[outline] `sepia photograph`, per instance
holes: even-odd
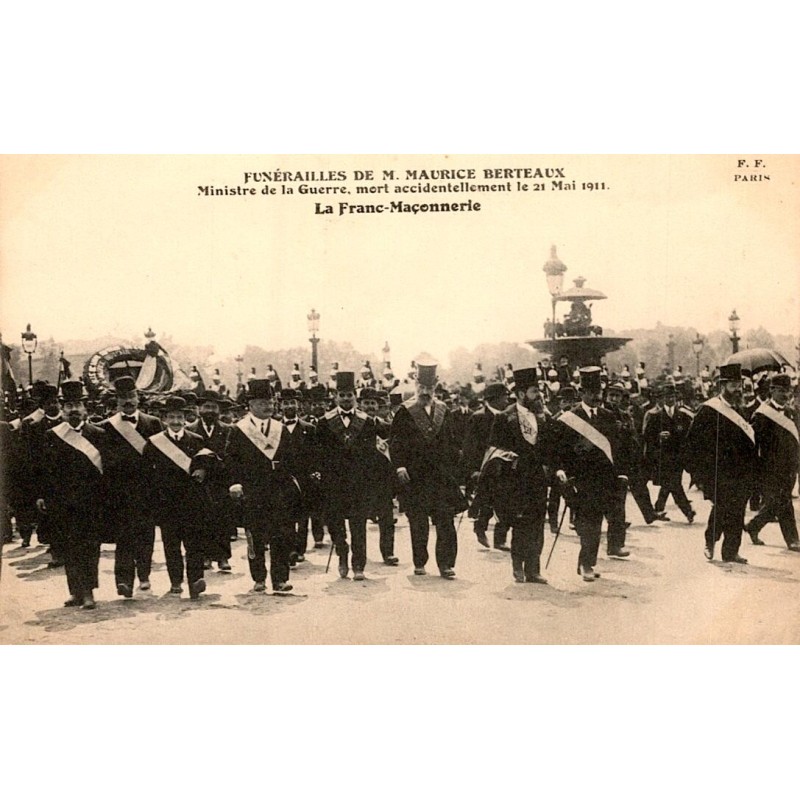
[[[795,602],[800,575],[797,523],[800,330],[800,157],[740,153],[723,155],[7,155],[0,160],[0,260],[2,339],[2,570],[0,574],[0,644],[798,644],[800,628]]]

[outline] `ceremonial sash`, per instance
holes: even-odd
[[[345,427],[341,415],[337,409],[333,409],[324,415],[325,419],[329,422],[332,431],[343,438],[345,442],[356,435],[363,427],[367,419],[367,415],[359,411],[354,412],[349,426]]]
[[[686,414],[690,419],[694,419],[695,414],[689,409],[685,407],[680,407],[679,410],[680,412]]]
[[[427,436],[432,436],[439,431],[444,419],[446,407],[444,404],[437,401],[433,401],[433,417],[423,408],[417,404],[414,399],[405,404],[415,422],[420,430]]]
[[[168,436],[164,431],[151,437],[149,440],[159,451],[183,471],[188,474],[190,473],[192,458],[179,448]]]
[[[93,444],[66,422],[63,422],[51,429],[61,440],[88,458],[101,474],[103,473],[102,461],[101,454]]]
[[[567,411],[558,419],[585,438],[596,447],[601,450],[613,466],[613,460],[610,442],[605,436],[587,421],[584,420],[571,411]]]
[[[17,419],[13,420],[9,424],[11,429],[15,431],[21,428],[21,421],[18,417]]]
[[[283,428],[282,424],[276,420],[270,420],[267,432],[265,434],[261,432],[259,428],[254,425],[249,417],[244,417],[235,424],[259,450],[264,455],[271,461],[273,460],[279,444],[281,435]]]
[[[133,424],[123,421],[119,413],[109,418],[109,424],[141,455],[144,449],[147,440],[138,432]]]
[[[387,460],[391,461],[388,440],[383,439],[376,435],[376,448],[379,453],[386,457]]]
[[[480,470],[482,472],[488,463],[493,460],[498,459],[511,462],[518,458],[518,455],[512,451],[493,446],[486,449],[482,462]]]
[[[721,401],[718,396],[707,401],[704,405],[716,411],[741,429],[744,434],[755,444],[755,435],[752,426],[731,407]]]
[[[38,423],[44,418],[45,414],[44,410],[40,408],[37,408],[30,414],[25,417],[24,421],[32,423]]]
[[[761,414],[790,433],[796,441],[800,442],[797,429],[793,421],[788,418],[785,414],[779,412],[767,403],[763,403],[755,414]]]

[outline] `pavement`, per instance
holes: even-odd
[[[671,503],[666,510],[672,521],[645,525],[634,503],[628,498],[628,560],[605,558],[605,535],[597,568],[602,577],[593,583],[584,583],[576,573],[578,538],[565,522],[546,576],[548,585],[514,583],[509,553],[480,547],[466,515],[460,522],[456,581],[442,580],[435,565],[432,529],[428,576],[414,576],[406,517],[399,514],[395,540],[400,566],[388,567],[379,560],[377,526],[369,524],[367,577],[362,583],[339,578],[335,554],[328,574],[324,573],[330,547],[311,551],[292,573],[293,595],[284,597],[253,593],[244,537],[233,543],[232,573],[206,572],[207,591],[198,601],[170,594],[161,541],[157,538],[150,592],[135,591],[133,600],[117,597],[113,571],[113,545],[102,546],[96,611],[62,607],[68,593],[63,568],[49,569],[46,548],[36,543],[24,550],[17,541],[4,547],[0,592],[0,644],[550,644],[797,644],[800,640],[800,617],[795,609],[800,578],[800,554],[787,551],[776,522],[767,526],[761,535],[767,546],[753,546],[745,533],[740,553],[751,562],[747,565],[708,562],[703,555],[703,533],[710,505],[693,490],[688,493],[698,514],[691,526]],[[542,566],[554,540],[548,529]]]

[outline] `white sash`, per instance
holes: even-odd
[[[87,457],[102,475],[103,471],[101,454],[93,444],[66,422],[63,422],[51,429],[64,442]]]
[[[584,420],[571,411],[567,411],[558,419],[562,422],[584,437],[592,444],[602,451],[611,463],[614,464],[609,440],[599,431],[588,422]]]
[[[141,455],[144,449],[147,440],[138,432],[133,424],[123,421],[121,413],[118,413],[109,418],[109,424]]]
[[[762,414],[776,424],[782,427],[790,433],[796,441],[800,442],[797,429],[793,421],[788,418],[785,414],[779,412],[767,403],[763,403],[755,413]]]
[[[740,428],[745,435],[755,444],[755,435],[752,426],[731,407],[721,401],[719,397],[714,397],[707,401],[704,405],[716,411]]]
[[[183,471],[188,474],[190,473],[192,458],[181,450],[168,436],[166,432],[161,432],[149,438],[151,444]]]
[[[271,461],[274,459],[280,440],[283,426],[278,420],[270,419],[267,433],[263,434],[258,427],[252,424],[250,417],[244,417],[235,424],[259,450],[265,456]]]
[[[44,418],[45,414],[44,409],[38,408],[32,412],[24,418],[24,420],[33,423],[38,423]]]
[[[387,460],[391,461],[388,440],[384,439],[383,440],[380,436],[376,436],[376,448],[379,453],[386,457]]]
[[[481,472],[489,462],[496,459],[512,462],[518,458],[518,453],[493,446],[489,446],[486,450],[481,463]]]
[[[19,418],[12,420],[9,424],[11,428],[11,429],[15,431],[20,429],[21,425],[21,420]]]

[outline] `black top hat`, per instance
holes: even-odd
[[[585,391],[600,391],[602,387],[601,374],[601,367],[593,366],[581,368],[579,371],[581,389]]]
[[[577,393],[573,386],[566,386],[560,388],[558,392],[558,398],[562,399],[573,400],[577,398]]]
[[[178,395],[169,395],[164,402],[164,410],[168,413],[170,412],[185,411],[187,404],[186,400],[182,397]]]
[[[273,399],[274,393],[272,388],[268,379],[255,379],[248,382],[248,387],[246,395],[248,400],[261,399]]]
[[[780,388],[791,389],[791,380],[789,375],[784,373],[772,375],[770,382],[770,388]]]
[[[136,383],[133,377],[129,376],[123,376],[118,378],[113,382],[114,388],[119,398],[120,397],[129,396],[136,392]]]
[[[508,394],[508,388],[503,384],[496,383],[487,385],[484,391],[484,399],[488,401],[491,400],[498,399]]]
[[[437,376],[436,371],[438,366],[436,362],[417,362],[417,374],[416,379],[421,385],[433,388],[437,382]]]
[[[336,376],[336,392],[355,392],[355,380],[353,372],[338,372]]]
[[[740,381],[742,378],[741,364],[727,364],[719,367],[719,381]]]
[[[210,389],[206,389],[197,399],[197,402],[200,404],[208,402],[220,403],[220,396],[218,392]]]
[[[61,383],[61,398],[63,402],[76,402],[88,398],[83,382],[79,380],[69,380]]]
[[[515,392],[527,392],[528,387],[538,385],[538,373],[536,368],[526,368],[513,371],[514,387]]]

